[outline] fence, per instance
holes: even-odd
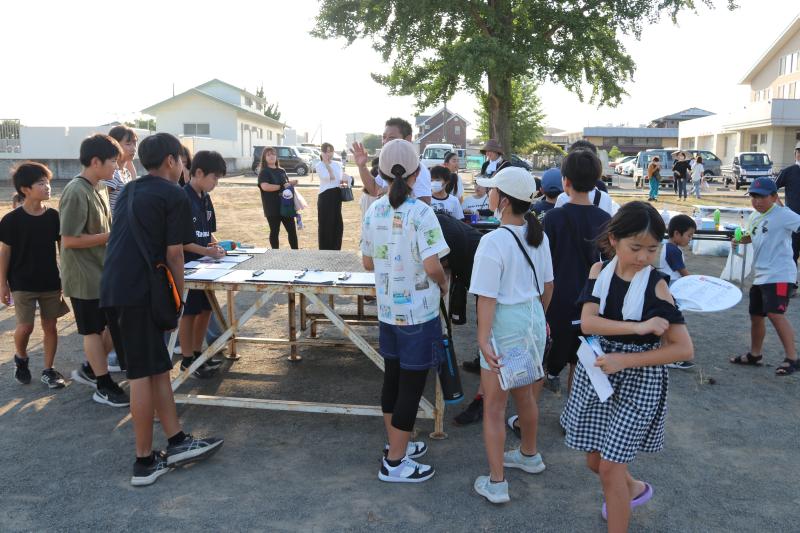
[[[20,130],[20,120],[16,119],[2,119],[0,122],[0,152],[11,153],[21,153]]]

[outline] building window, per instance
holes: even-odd
[[[425,124],[424,128],[426,129],[424,130],[429,130],[430,128],[430,124]]]
[[[272,140],[273,138],[273,132],[272,130],[268,130],[267,133],[267,138],[268,140]]]
[[[454,128],[454,134],[456,135],[460,135],[461,133],[461,126],[459,125],[455,125]]]
[[[787,98],[790,99],[794,99],[798,97],[797,90],[797,82],[793,82],[788,85],[788,93]]]
[[[760,136],[760,144],[766,144],[767,142],[767,133],[761,133]]]
[[[258,102],[257,105],[257,109],[260,111],[264,110],[263,109],[263,104],[260,102]]]
[[[786,60],[785,56],[781,56],[779,59],[779,75],[784,75],[785,73]]]
[[[183,123],[183,131],[184,135],[210,136],[210,125],[207,123]]]
[[[248,107],[252,107],[253,105],[253,101],[250,97],[246,96],[245,97],[245,106]]]

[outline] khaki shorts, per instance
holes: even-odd
[[[36,304],[38,301],[40,312],[41,319],[57,319],[67,314],[70,310],[64,299],[60,290],[43,292],[17,291],[12,292],[17,323],[20,324],[33,324],[36,310]]]

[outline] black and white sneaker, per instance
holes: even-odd
[[[417,459],[425,455],[428,449],[426,444],[421,441],[410,441],[407,446],[406,454],[409,458],[413,459]],[[389,449],[389,444],[385,444],[383,451],[383,456],[386,457],[388,453]]]
[[[184,441],[178,444],[168,446],[167,451],[167,461],[169,466],[180,466],[188,463],[203,460],[217,452],[224,442],[224,439],[210,437],[206,438],[201,438],[195,437],[190,434],[186,434]]]
[[[664,365],[668,368],[686,370],[696,367],[696,364],[690,361],[681,361],[679,362],[671,363]]]
[[[94,388],[96,388],[97,384],[96,376],[88,363],[84,362],[78,369],[71,372],[71,376],[72,380]]]
[[[51,368],[52,369],[46,369],[42,371],[41,382],[47,385],[51,389],[57,389],[64,388],[66,384],[64,379],[62,375],[57,371]]]
[[[386,458],[382,459],[382,464],[378,476],[380,480],[388,482],[416,483],[425,481],[433,477],[435,471],[431,466],[418,463],[408,457],[404,457],[398,466],[392,467],[388,465]]]
[[[112,387],[101,387],[97,389],[92,398],[98,403],[114,407],[127,407],[131,404],[127,393],[120,388],[115,382]]]
[[[20,383],[25,385],[30,384],[31,380],[31,374],[29,368],[29,359],[27,358],[23,359],[16,355],[14,357],[15,366],[14,379]]]
[[[133,471],[133,475],[131,479],[132,486],[147,486],[153,484],[157,479],[171,470],[171,466],[168,466],[166,453],[163,451],[155,451],[152,464],[148,466],[141,465],[137,462],[134,463]]]
[[[191,373],[191,376],[201,379],[206,379],[210,378],[215,374],[219,367],[212,367],[206,362],[198,367],[198,368]],[[181,372],[186,370],[191,366],[184,364],[182,361],[180,368]]]

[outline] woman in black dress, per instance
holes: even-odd
[[[270,228],[269,240],[272,249],[279,249],[279,233],[281,223],[286,230],[291,249],[298,249],[298,242],[294,217],[288,216],[281,216],[281,195],[286,188],[297,184],[297,180],[289,180],[284,169],[280,167],[275,149],[267,146],[262,153],[258,184],[261,194],[262,206]]]

